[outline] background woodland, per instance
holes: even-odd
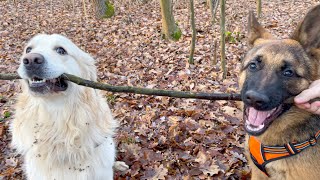
[[[96,60],[100,82],[109,84],[183,91],[217,93],[239,93],[237,81],[241,59],[249,48],[246,41],[246,32],[247,16],[250,9],[257,11],[257,3],[253,0],[227,0],[225,6],[225,33],[221,37],[220,28],[220,5],[216,14],[216,22],[212,25],[212,16],[207,0],[194,0],[194,25],[196,31],[192,31],[189,0],[172,0],[172,7],[174,21],[181,31],[179,40],[166,40],[162,34],[161,5],[160,0],[109,0],[112,15],[108,18],[98,18],[97,10],[93,5],[95,1],[70,1],[28,0],[24,1],[12,0],[0,0],[0,73],[15,73],[19,63],[19,58],[27,41],[37,33],[57,33],[65,35],[81,48],[92,55]],[[110,105],[114,116],[121,123],[116,138],[118,145],[117,160],[124,161],[131,167],[127,172],[115,172],[115,179],[250,179],[250,170],[243,152],[244,131],[242,124],[241,103],[233,101],[214,101],[194,99],[184,99],[121,93],[113,93],[104,91],[105,96]],[[14,106],[15,98],[20,89],[18,81],[8,81],[0,80],[0,179],[24,179],[21,168],[22,159],[10,147],[11,136],[8,127],[14,115]],[[288,37],[309,8],[313,7],[319,1],[311,0],[274,0],[262,1],[262,11],[259,20],[263,26],[280,38]],[[226,43],[225,48],[226,71],[225,78],[221,65],[220,43],[223,36]],[[190,47],[193,33],[195,45],[193,57],[194,63],[190,62]]]

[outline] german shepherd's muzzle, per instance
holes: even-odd
[[[251,11],[249,18],[249,43],[252,47],[246,55],[242,62],[239,83],[242,88],[241,93],[242,99],[244,103],[244,114],[245,128],[248,133],[247,143],[246,147],[252,168],[252,179],[320,179],[320,171],[316,169],[320,166],[320,148],[316,141],[319,136],[320,124],[320,117],[293,106],[293,98],[308,87],[311,82],[319,78],[320,52],[320,5],[310,10],[289,39],[276,39],[261,26]],[[308,141],[312,138],[312,143]]]

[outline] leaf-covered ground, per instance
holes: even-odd
[[[227,55],[228,78],[222,81],[219,64],[212,64],[214,36],[219,37],[219,27],[218,23],[212,27],[209,10],[204,0],[195,1],[197,38],[195,56],[195,65],[189,65],[187,62],[191,37],[187,0],[174,0],[175,18],[184,36],[177,42],[167,42],[161,38],[161,24],[160,7],[157,0],[123,0],[113,1],[116,8],[116,15],[112,19],[96,20],[93,15],[90,4],[86,4],[87,15],[84,14],[82,1],[76,2],[75,7],[68,1],[11,1],[1,0],[0,5],[0,73],[16,72],[22,50],[27,40],[37,33],[57,33],[65,35],[96,59],[100,81],[114,85],[122,85],[196,92],[238,92],[237,80],[240,61],[248,47],[245,38],[247,16],[249,9],[255,9],[255,0],[228,0],[226,5],[228,40],[226,51]],[[114,116],[121,123],[116,138],[118,145],[118,160],[125,161],[131,168],[126,172],[115,172],[115,179],[245,179],[250,177],[250,171],[243,153],[243,142],[245,133],[242,126],[240,103],[229,101],[214,101],[160,97],[105,92]],[[0,179],[25,179],[21,169],[22,159],[9,147],[11,137],[8,126],[14,115],[14,106],[15,96],[20,90],[18,81],[0,81]],[[272,0],[263,2],[263,13],[260,20],[265,27],[281,38],[286,38],[309,8],[316,4],[316,0],[306,0],[284,1]]]

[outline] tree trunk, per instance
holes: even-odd
[[[209,7],[211,15],[212,27],[215,23],[217,8],[219,4],[219,0],[208,0]]]
[[[85,18],[87,18],[87,15],[86,4],[85,0],[82,0],[83,6],[83,10]]]
[[[217,40],[214,36],[213,38],[214,38],[213,53],[212,65],[216,65],[217,63],[217,47],[218,45]]]
[[[95,14],[97,18],[109,18],[113,16],[114,14],[114,9],[113,5],[108,1],[110,0],[92,0],[92,4],[94,8]]]
[[[257,2],[257,10],[258,18],[260,18],[262,9],[262,4],[261,0],[256,0]]]
[[[193,0],[190,0],[190,16],[192,31],[192,37],[190,49],[189,63],[192,64],[194,64],[194,57],[193,59],[194,55],[195,48],[196,34],[195,22],[194,11],[194,4]]]
[[[223,79],[227,78],[226,77],[226,72],[227,74],[226,68],[225,51],[225,0],[221,0],[220,5],[221,10],[220,13],[221,14],[220,19],[220,23],[221,39],[221,64],[223,71]]]
[[[213,32],[213,40],[214,38],[213,47],[213,54],[212,65],[215,65],[217,62],[217,42],[216,38],[217,38],[215,34],[214,27],[216,16],[217,9],[219,4],[219,0],[208,0],[207,2],[209,6],[211,15],[212,28]]]
[[[178,26],[175,22],[173,14],[172,5],[172,4],[171,0],[160,0],[161,11],[162,19],[162,32],[163,34],[165,39],[177,41],[181,36],[181,31]]]

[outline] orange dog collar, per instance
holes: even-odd
[[[281,146],[267,146],[262,144],[257,138],[253,136],[249,136],[249,149],[251,158],[255,165],[263,172],[268,176],[270,176],[269,175],[266,170],[265,166],[270,162],[281,159],[296,155],[305,149],[309,147],[313,146],[317,144],[317,139],[319,138],[320,134],[320,129],[317,133],[308,140],[298,143],[294,142],[290,142]]]

